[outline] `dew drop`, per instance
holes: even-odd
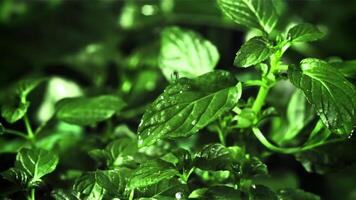
[[[182,193],[181,192],[177,192],[176,194],[175,192],[175,198],[178,200],[182,199]]]
[[[197,121],[195,120],[194,119],[191,123],[192,125],[196,125]]]
[[[350,139],[352,138],[353,134],[354,133],[350,133],[347,138]]]
[[[256,189],[256,185],[253,184],[252,187],[254,189]]]

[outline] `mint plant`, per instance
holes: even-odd
[[[197,199],[228,200],[247,199],[251,200],[266,199],[314,200],[321,199],[318,195],[291,184],[273,184],[275,174],[270,173],[269,159],[274,156],[287,156],[301,163],[306,173],[326,174],[353,164],[356,160],[353,154],[355,140],[352,136],[356,122],[356,89],[354,85],[355,62],[338,59],[323,59],[319,57],[290,58],[286,53],[299,45],[320,40],[327,34],[316,26],[305,22],[289,25],[284,24],[278,6],[282,2],[270,0],[217,0],[214,4],[224,18],[221,22],[230,27],[240,27],[250,34],[241,46],[236,45],[237,52],[234,60],[228,61],[235,67],[230,70],[223,69],[219,62],[222,57],[220,49],[204,36],[188,28],[170,24],[160,29],[159,39],[147,49],[142,48],[127,55],[115,55],[115,65],[128,67],[121,71],[119,87],[113,88],[105,85],[105,81],[112,75],[109,68],[103,68],[102,74],[86,71],[85,76],[96,77],[91,86],[85,89],[67,79],[39,74],[34,74],[6,88],[1,96],[0,155],[10,155],[14,162],[1,172],[1,180],[7,185],[0,195],[4,199],[87,199],[170,200]],[[98,63],[112,55],[103,51],[98,44],[91,44],[76,56],[65,57],[62,61],[75,65],[81,62],[83,57]],[[139,4],[129,0],[124,6],[121,20],[128,19]],[[287,94],[288,99],[285,104],[275,100],[284,96],[274,94],[278,92]],[[154,9],[147,5],[141,9],[144,15],[150,15]],[[172,12],[167,4],[160,4],[163,15]],[[122,29],[130,29],[129,21],[120,21]],[[43,95],[40,107],[34,100],[39,93]],[[140,71],[136,78],[130,77],[131,71]],[[148,92],[153,100],[143,104]],[[153,67],[141,72],[141,65]],[[36,121],[35,114],[41,119]],[[125,9],[132,10],[125,14]]]

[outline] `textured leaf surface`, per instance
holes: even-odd
[[[318,40],[322,38],[325,34],[318,29],[318,28],[313,25],[309,24],[298,24],[291,28],[288,32],[288,38],[293,42],[308,42]]]
[[[56,115],[58,119],[69,123],[80,125],[87,125],[94,124],[101,121],[105,120],[111,117],[116,113],[120,111],[125,105],[124,101],[118,97],[109,95],[104,95],[100,96],[88,98],[82,97],[71,98],[67,98],[60,101],[57,105],[57,115]]]
[[[250,194],[253,200],[278,200],[278,198],[276,194],[270,189],[267,187],[263,185],[253,185],[250,189]]]
[[[3,106],[2,107],[1,113],[2,117],[6,119],[6,121],[10,123],[14,123],[23,118],[27,111],[30,104],[27,102],[23,103],[19,103],[19,105],[13,105],[7,104]]]
[[[14,183],[18,183],[24,186],[28,183],[28,178],[29,180],[27,173],[21,169],[17,168],[11,168],[7,170],[6,171],[1,173],[1,174],[4,178],[5,179],[9,181]]]
[[[134,171],[132,176],[128,185],[128,187],[132,189],[146,187],[157,183],[163,180],[171,178],[180,173],[174,168],[174,166],[164,161],[158,160],[151,160],[144,163],[143,163]]]
[[[15,93],[22,99],[26,99],[26,98],[31,91],[32,91],[40,84],[47,79],[43,78],[32,78],[30,79],[25,79],[18,82],[15,87]]]
[[[268,33],[270,33],[276,25],[278,21],[278,14],[273,4],[272,0],[218,0],[218,4],[224,14],[234,21],[236,23],[244,26],[248,28],[257,28],[262,30]]]
[[[103,199],[105,195],[113,196],[117,197],[124,192],[125,186],[127,180],[123,174],[116,170],[107,170],[103,171],[99,170],[94,172],[89,172],[77,179],[73,187],[73,191],[79,192],[80,199],[89,199],[96,200]]]
[[[303,91],[308,101],[311,103],[324,124],[333,132],[338,134],[345,135],[350,134],[352,131],[355,123],[356,107],[356,89],[338,70],[328,64],[329,63],[317,59],[309,58],[301,61],[300,68],[292,67],[289,71],[289,76],[292,83]]]
[[[162,70],[165,76],[169,80],[171,80],[173,74],[176,73],[181,77],[193,78],[211,71],[215,68],[219,58],[219,55],[216,47],[210,42],[202,37],[198,34],[192,31],[186,30],[176,27],[171,27],[165,29],[162,34],[161,49],[159,59],[159,66]]]
[[[356,79],[356,60],[349,60],[347,61],[334,62],[330,63],[330,64],[340,71],[342,74],[348,78]]]
[[[34,182],[39,182],[43,176],[50,173],[54,171],[58,163],[59,159],[57,155],[50,151],[45,150],[41,149],[25,149],[25,148],[20,150],[16,157],[15,166],[17,168],[22,170],[27,173],[27,175],[31,177],[31,182],[36,183]]]
[[[220,144],[209,144],[204,147],[201,151],[196,154],[194,161],[196,167],[206,170],[221,170],[228,169],[229,165],[237,161],[237,157],[239,157],[241,153],[242,155],[242,150],[240,149],[237,150],[236,148],[232,149],[233,148],[228,148]]]
[[[278,191],[278,199],[282,200],[302,200],[300,199],[307,200],[320,200],[320,197],[311,193],[303,191],[304,190],[296,189],[283,189]]]
[[[287,114],[288,126],[284,133],[283,137],[281,142],[287,142],[297,136],[298,134],[303,128],[306,124],[312,120],[313,116],[313,112],[310,107],[304,95],[303,91],[299,90],[295,90],[295,91],[292,95],[288,104],[287,110]]]
[[[274,49],[272,45],[266,38],[262,37],[254,37],[241,46],[241,47],[237,53],[235,58],[234,65],[240,67],[249,67],[253,65],[257,64],[267,59],[274,51]]]
[[[131,164],[133,161],[133,156],[137,151],[137,141],[126,138],[122,138],[114,141],[108,144],[103,150],[99,149],[95,149],[89,152],[89,155],[95,159],[100,162],[106,162],[106,166],[109,167],[125,166]]]
[[[167,87],[163,93],[150,105],[144,114],[138,129],[139,139],[139,146],[144,146],[152,144],[159,139],[168,138],[186,137],[195,133],[199,130],[218,118],[222,114],[232,109],[238,101],[241,95],[241,84],[237,84],[237,80],[230,73],[223,71],[215,71],[203,75],[193,79],[182,78]]]

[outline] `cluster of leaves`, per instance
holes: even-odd
[[[278,189],[256,182],[256,178],[270,176],[264,160],[272,153],[291,154],[310,172],[323,173],[349,165],[355,161],[352,151],[354,140],[352,135],[356,121],[356,88],[350,80],[355,68],[343,67],[353,65],[355,61],[323,60],[316,58],[305,58],[296,64],[284,59],[284,53],[297,44],[315,41],[323,38],[325,34],[312,24],[301,23],[286,27],[280,21],[280,12],[277,8],[277,1],[267,0],[217,0],[216,5],[228,20],[250,31],[252,35],[238,50],[233,64],[239,69],[249,69],[259,77],[244,78],[232,71],[216,69],[220,57],[218,49],[213,43],[194,31],[176,26],[166,27],[161,31],[156,60],[152,61],[144,57],[153,53],[148,49],[142,49],[125,60],[125,64],[137,67],[139,61],[158,68],[169,84],[150,105],[137,106],[143,89],[130,83],[145,82],[144,88],[150,91],[156,83],[149,70],[132,82],[123,82],[119,91],[108,91],[100,88],[91,93],[82,91],[68,81],[55,77],[34,77],[22,80],[6,89],[6,95],[1,96],[2,104],[1,115],[7,125],[0,124],[0,135],[11,139],[11,135],[21,138],[15,143],[4,144],[0,151],[17,153],[14,166],[2,172],[1,177],[14,185],[2,196],[24,195],[30,200],[36,199],[36,190],[41,191],[46,182],[59,182],[42,198],[67,199],[139,199],[143,200],[168,199],[210,199],[214,200],[245,199],[270,199],[313,200],[321,198],[307,191],[286,186]],[[36,129],[32,129],[29,94],[41,89],[43,83],[48,87],[44,114],[51,114]],[[293,86],[292,94],[286,106],[269,103],[268,96],[283,81]],[[136,132],[132,132],[129,126],[121,124],[116,126],[120,121],[135,122],[143,109],[144,111]],[[219,140],[200,143],[198,136],[203,137],[214,132]],[[26,133],[6,127],[17,123],[23,119]],[[85,160],[93,164],[89,167],[81,165],[82,160],[77,158],[78,154],[86,154]],[[245,92],[254,87],[258,88],[257,96],[244,96]],[[93,84],[104,87],[100,78]],[[99,46],[90,46],[89,51],[97,50]],[[55,88],[56,84],[65,88]],[[138,93],[128,97],[128,93]]]

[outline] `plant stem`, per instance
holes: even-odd
[[[186,185],[188,181],[191,174],[194,172],[195,168],[196,167],[192,167],[187,174],[186,172],[185,174],[185,170],[181,176],[181,179]]]
[[[286,154],[290,154],[299,153],[305,151],[321,146],[328,144],[337,142],[344,141],[344,139],[342,138],[335,139],[327,141],[322,143],[322,142],[305,146],[301,147],[292,147],[288,148],[278,147],[270,143],[260,130],[259,128],[255,127],[252,128],[254,134],[257,138],[264,146],[270,150],[280,153]]]
[[[23,138],[28,139],[28,136],[26,134],[16,130],[9,129],[5,129],[4,132],[5,133],[6,133],[22,137]]]
[[[35,137],[35,135],[33,133],[29,120],[26,114],[25,114],[23,119],[24,119],[25,124],[28,136],[26,137],[31,141],[33,141]]]
[[[221,144],[225,146],[226,144],[225,140],[225,136],[223,132],[221,130],[219,126],[217,130],[218,130],[218,136]]]
[[[27,200],[35,200],[35,190],[33,187],[27,197]]]
[[[264,104],[266,98],[269,90],[269,87],[263,86],[262,85],[259,89],[256,99],[253,104],[252,109],[255,113],[258,113],[261,109]]]
[[[132,189],[130,193],[129,200],[133,200],[134,198],[134,189]]]

